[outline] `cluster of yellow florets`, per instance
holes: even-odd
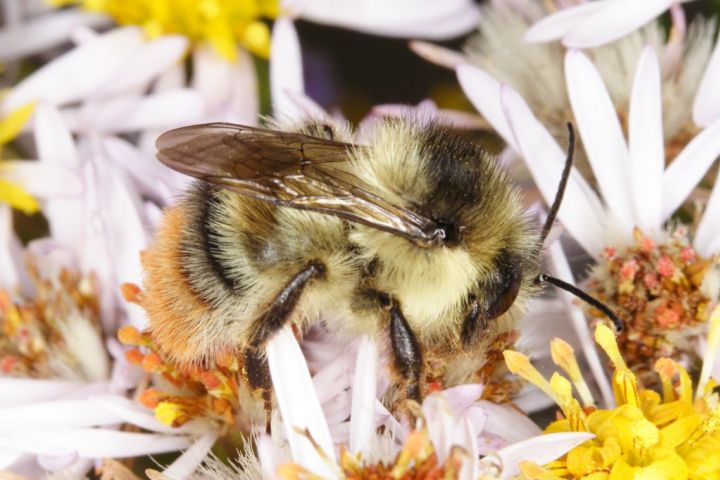
[[[41,277],[33,262],[29,261],[28,272],[36,291],[32,299],[13,299],[9,292],[0,289],[0,375],[15,377],[48,378],[65,378],[95,380],[96,372],[86,371],[76,349],[79,345],[73,344],[73,340],[88,332],[99,339],[101,331],[97,286],[94,277],[85,277],[64,268],[55,279],[46,279]]]
[[[160,355],[154,345],[150,334],[141,332],[131,326],[125,326],[118,331],[118,338],[122,343],[135,347],[128,350],[125,355],[129,362],[140,367],[157,378],[155,384],[164,385],[147,388],[140,393],[139,399],[142,404],[154,410],[156,418],[164,424],[178,428],[193,419],[202,419],[216,422],[226,427],[236,427],[244,431],[249,431],[254,417],[257,416],[258,404],[249,391],[242,372],[242,365],[237,356],[229,352],[217,357],[212,367],[195,366],[181,369]]]
[[[718,394],[713,391],[717,383],[703,374],[695,392],[687,371],[673,359],[665,358],[656,361],[654,368],[662,386],[662,393],[642,388],[621,355],[614,333],[607,326],[599,325],[594,333],[596,341],[608,355],[614,367],[612,381],[617,407],[603,409],[597,408],[580,373],[572,350],[566,343],[556,339],[552,344],[553,359],[567,374],[569,379],[556,372],[548,382],[531,364],[528,358],[516,352],[507,352],[506,360],[511,370],[539,387],[554,399],[561,409],[560,418],[548,426],[545,432],[591,432],[597,437],[573,449],[565,456],[545,467],[527,464],[523,466],[525,477],[533,479],[578,479],[590,480],[651,479],[662,480],[695,479],[716,479],[720,470],[720,403]],[[718,328],[720,324],[720,307],[712,315],[711,348],[716,348]],[[572,395],[573,384],[583,404]]]
[[[231,60],[236,59],[236,50],[238,43],[257,56],[265,58],[269,56],[270,35],[269,28],[262,18],[273,18],[278,15],[278,0],[157,0],[153,1],[141,0],[52,0],[57,5],[79,4],[89,11],[107,13],[120,25],[137,25],[143,27],[150,37],[154,37],[165,34],[181,34],[196,42],[208,42],[222,55]]]

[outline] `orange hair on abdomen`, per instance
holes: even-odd
[[[155,240],[141,255],[142,263],[145,270],[144,287],[141,302],[149,317],[152,336],[163,354],[183,365],[189,365],[201,362],[214,352],[208,351],[207,340],[199,336],[201,322],[207,321],[212,312],[212,307],[200,298],[190,284],[183,267],[183,253],[182,248],[183,232],[192,227],[187,225],[188,216],[184,207],[180,204],[166,210],[155,236]]]

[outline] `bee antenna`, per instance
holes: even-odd
[[[624,330],[624,323],[610,308],[603,303],[579,288],[562,280],[542,272],[536,279],[536,282],[541,283],[548,283],[554,286],[570,293],[588,304],[604,313],[612,322],[615,328],[617,334]]]
[[[575,148],[575,135],[574,128],[571,122],[566,123],[568,134],[568,149],[565,164],[555,197],[541,232],[540,239],[540,245],[544,244],[545,240],[549,233],[553,225],[562,202],[573,163]]]

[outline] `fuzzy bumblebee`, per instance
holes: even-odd
[[[395,369],[402,379],[401,396],[419,400],[426,389],[427,378],[443,378],[452,385],[481,368],[491,343],[513,329],[525,301],[535,292],[539,273],[538,259],[545,233],[525,213],[518,190],[492,156],[476,143],[440,124],[404,119],[376,123],[364,145],[353,145],[350,131],[339,125],[305,123],[287,132],[220,123],[185,127],[165,133],[157,141],[159,159],[167,165],[200,180],[177,204],[167,210],[155,240],[143,257],[146,272],[143,304],[149,313],[153,336],[163,351],[181,365],[201,362],[229,349],[243,353],[250,386],[270,388],[263,346],[274,333],[291,322],[301,330],[322,321],[332,333],[349,338],[365,333],[389,341]]]

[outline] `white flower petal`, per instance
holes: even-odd
[[[178,62],[163,71],[158,77],[154,83],[152,91],[156,93],[168,90],[180,89],[186,87],[186,79],[185,64]]]
[[[553,202],[559,185],[566,159],[566,155],[557,144],[551,135],[534,116],[527,105],[518,93],[508,87],[503,87],[500,96],[509,127],[515,138],[514,143],[518,146],[517,150],[521,153],[538,187],[549,205]],[[605,214],[599,200],[580,174],[573,168],[569,177],[564,198],[558,213],[558,217],[566,228],[589,253],[596,256],[601,250],[602,224]]]
[[[188,46],[188,41],[185,37],[178,35],[167,35],[143,44],[135,53],[121,71],[94,93],[95,95],[106,96],[117,94],[140,87],[145,87],[154,78],[180,61]]]
[[[335,454],[331,436],[316,394],[304,358],[290,327],[285,327],[268,342],[266,349],[269,368],[277,401],[283,420],[284,427],[295,461],[299,464],[318,475],[332,478],[334,473],[315,449],[308,438],[299,433],[307,429],[312,437],[326,456],[334,460]]]
[[[295,103],[288,98],[287,92],[304,92],[304,85],[302,56],[298,37],[292,20],[286,17],[281,17],[276,20],[273,27],[271,48],[270,67],[270,84],[274,115],[279,117],[300,118],[302,113]]]
[[[71,134],[66,124],[57,109],[50,105],[41,104],[37,107],[35,115],[35,139],[39,160],[47,165],[76,169],[80,169],[80,159]],[[84,228],[85,210],[82,197],[72,198],[51,198],[44,204],[44,212],[48,221],[53,238],[62,245],[69,248],[83,249],[82,234]]]
[[[427,396],[423,402],[422,411],[425,418],[429,436],[437,455],[439,464],[443,464],[446,460],[453,442],[453,415],[447,402],[440,393]]]
[[[442,395],[444,397],[452,411],[457,415],[461,415],[464,411],[473,405],[480,397],[484,388],[484,386],[480,384],[463,384],[443,390]]]
[[[362,452],[366,455],[369,451],[375,436],[375,408],[377,381],[378,347],[374,340],[365,335],[360,341],[357,357],[352,389],[352,402],[350,420],[349,448],[351,453]]]
[[[178,480],[184,480],[190,476],[207,456],[210,450],[219,436],[219,432],[208,432],[199,438],[186,450],[168,467],[161,473],[169,479]]]
[[[614,408],[614,398],[613,391],[604,369],[603,363],[597,351],[593,337],[588,326],[587,320],[582,312],[575,304],[576,297],[568,292],[557,290],[570,316],[573,327],[582,347],[583,354],[591,370],[604,402],[604,408]],[[549,246],[548,250],[551,270],[556,277],[571,284],[575,283],[567,258],[560,243],[557,242]]]
[[[46,380],[14,378],[0,377],[0,391],[2,391],[2,395],[0,395],[0,407],[6,407],[20,405],[25,405],[32,402],[40,402],[50,400],[64,396],[76,391],[84,385],[79,382],[75,382],[59,380]]]
[[[156,201],[161,206],[171,201],[170,195],[164,195],[159,185],[166,184],[169,188],[173,182],[173,177],[170,169],[153,157],[146,156],[133,145],[125,140],[114,136],[110,136],[102,139],[102,146],[114,164],[123,169],[127,175],[131,178],[139,192],[145,196]]]
[[[687,144],[665,171],[663,179],[662,219],[666,221],[673,213],[685,200],[720,154],[720,118],[697,135]]]
[[[55,456],[43,455],[39,455],[37,459],[39,465],[47,471],[56,472],[70,467],[78,461],[79,457],[77,453],[74,451],[65,455]]]
[[[488,413],[487,420],[483,433],[487,433],[499,436],[512,443],[531,438],[541,433],[540,429],[529,417],[506,405],[501,405],[485,400],[481,400],[476,403]]]
[[[590,60],[579,51],[571,50],[565,56],[565,70],[569,97],[587,155],[598,183],[604,201],[629,235],[634,227],[628,178],[629,153],[615,108],[599,73]]]
[[[409,44],[410,49],[414,51],[417,55],[430,62],[443,67],[451,69],[455,69],[461,64],[469,63],[469,59],[463,54],[454,50],[439,46],[428,42],[418,41],[411,41]]]
[[[0,176],[14,183],[20,184],[32,195],[42,198],[66,196],[76,196],[83,193],[83,185],[77,172],[71,168],[34,161],[3,161],[0,165]]]
[[[693,241],[693,245],[699,254],[705,257],[710,257],[720,252],[720,181],[716,180],[712,191],[701,220],[698,225]]]
[[[220,56],[214,49],[207,45],[200,45],[193,48],[193,66],[192,87],[201,93],[204,99],[207,108],[209,112],[213,112],[221,108],[226,102],[232,89],[232,65],[225,58]]]
[[[259,98],[257,80],[253,58],[245,49],[238,48],[237,53],[237,60],[233,63],[231,71],[231,82],[230,95],[226,109],[226,121],[250,125],[256,125],[259,113]]]
[[[96,190],[90,192],[91,198],[88,205],[95,220],[88,227],[94,229],[93,235],[99,235],[98,240],[103,241],[107,249],[107,254],[112,266],[110,277],[106,281],[112,282],[108,292],[114,293],[117,299],[127,305],[124,299],[120,300],[120,286],[127,282],[138,285],[142,283],[143,271],[140,261],[140,252],[146,247],[148,240],[148,233],[141,200],[137,192],[129,186],[129,181],[111,166],[100,146],[96,146],[93,157],[97,174],[96,181]],[[140,307],[126,310],[131,316],[131,321],[137,328],[144,328],[147,320]],[[83,263],[84,269],[92,269],[95,265],[94,261],[102,252],[85,252]]]
[[[22,248],[13,227],[12,214],[12,210],[8,205],[0,204],[0,288],[12,291],[19,286],[21,279],[21,273],[25,270],[21,263],[21,254]],[[2,405],[2,399],[0,399],[0,405]]]
[[[367,0],[361,3],[329,0],[313,0],[301,3],[299,14],[303,19],[317,23],[343,27],[369,33],[397,37],[414,37],[434,39],[445,39],[455,37],[477,27],[480,17],[479,9],[471,0],[450,0],[439,2],[428,0],[397,0],[390,2],[379,0]]]
[[[697,91],[692,110],[693,119],[696,125],[703,127],[707,126],[720,117],[720,37],[718,37],[714,50],[703,75],[702,79]]]
[[[4,408],[0,409],[0,431],[24,426],[31,427],[83,427],[121,424],[121,419],[107,410],[100,407],[87,400],[57,400],[55,401],[33,403]]]
[[[351,372],[354,367],[355,353],[355,349],[349,349],[321,367],[313,376],[313,384],[319,400],[322,405],[335,397],[337,394],[350,387],[352,383]]]
[[[662,114],[662,100],[659,64],[653,46],[646,46],[639,60],[630,99],[628,128],[629,132],[629,148],[630,160],[628,177],[634,205],[635,224],[647,233],[656,232],[662,227],[661,211],[662,197],[662,180],[664,169],[664,148]]]
[[[479,456],[479,450],[476,431],[469,419],[465,419],[462,425],[463,429],[462,436],[462,443],[463,447],[468,450],[469,458],[463,461],[463,463],[460,474],[460,480],[473,480],[478,478],[479,474],[479,466],[478,462]]]
[[[51,455],[65,455],[75,450],[81,458],[100,458],[109,457],[122,458],[157,454],[181,450],[188,447],[191,443],[190,439],[184,436],[135,433],[91,428],[79,429],[39,429],[27,430],[23,429],[0,435],[0,446],[8,446],[31,453]]]
[[[268,434],[261,434],[256,441],[258,457],[262,471],[262,478],[270,480],[280,479],[277,473],[277,469],[285,462],[284,454],[280,450],[276,442]]]
[[[596,2],[584,2],[572,7],[566,8],[545,17],[528,29],[524,36],[524,41],[531,43],[547,42],[560,39],[567,34],[578,21],[587,17],[602,8],[603,2]]]
[[[142,34],[139,29],[131,27],[113,30],[85,43],[66,54],[61,56],[40,68],[25,79],[9,92],[3,105],[6,112],[32,101],[39,100],[58,105],[82,99],[90,95],[120,72],[142,45]],[[92,68],[92,74],[88,74],[88,68]]]
[[[32,55],[61,44],[68,40],[73,30],[80,26],[89,26],[98,27],[108,23],[107,16],[85,12],[78,9],[61,11],[54,11],[48,14],[26,20],[14,26],[0,29],[0,45],[4,45],[0,53],[0,62],[8,62]]]
[[[519,442],[510,445],[498,451],[497,455],[501,459],[503,467],[502,474],[503,479],[512,478],[520,474],[519,463],[523,461],[531,461],[540,465],[546,464],[560,457],[573,448],[596,436],[585,432],[570,432],[568,433],[553,433],[541,435]]]
[[[668,9],[674,0],[604,0],[601,7],[575,24],[563,38],[563,44],[568,47],[575,48],[589,48],[596,47],[620,38],[648,23]]]
[[[33,438],[38,431],[34,429],[32,432],[23,431],[21,434],[19,431],[10,432],[0,431],[0,451],[9,450],[38,455],[59,456],[63,456],[77,454],[72,448],[61,445],[59,442],[45,441],[43,437],[37,438]],[[18,433],[25,436],[25,438],[18,436]]]
[[[472,65],[461,65],[456,68],[456,74],[465,94],[479,112],[492,126],[495,130],[515,151],[520,151],[506,118],[501,102],[501,84],[484,71]]]
[[[56,107],[46,104],[41,104],[36,107],[34,122],[34,128],[38,158],[42,161],[50,164],[69,167],[78,167],[80,164],[80,159],[71,134],[67,127],[68,126]]]
[[[139,97],[118,97],[102,101],[85,104],[77,113],[74,129],[108,133],[121,133],[152,129],[164,130],[181,126],[200,121],[205,111],[205,103],[203,97],[196,91],[189,89],[174,89]]]

